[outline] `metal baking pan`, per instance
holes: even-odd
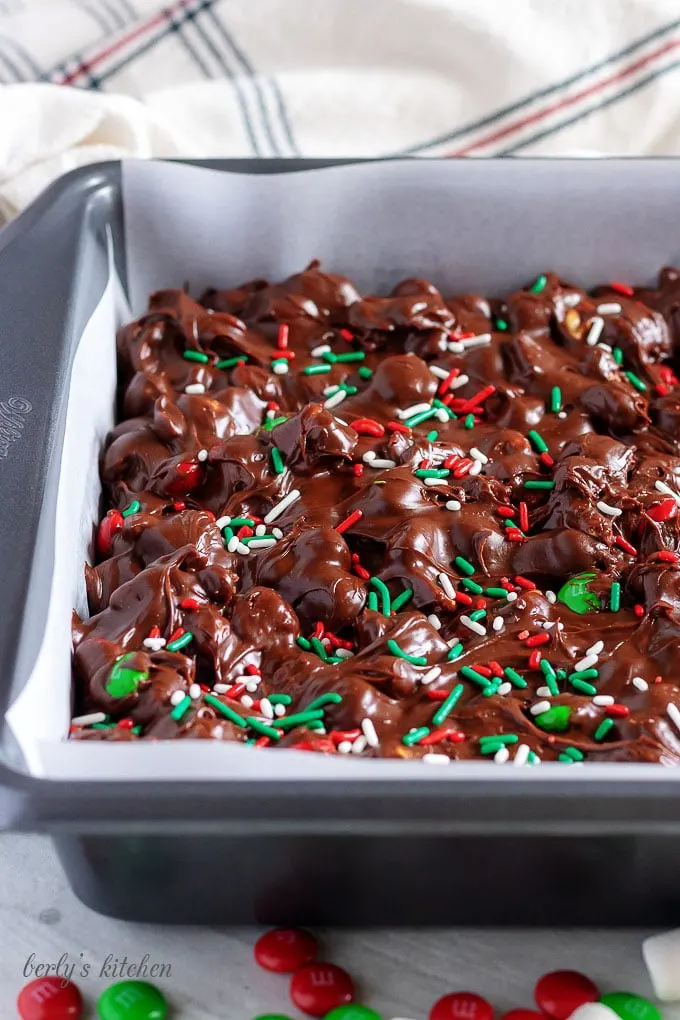
[[[128,920],[191,923],[422,924],[676,924],[680,884],[675,865],[680,848],[680,776],[658,767],[596,766],[577,769],[503,770],[490,766],[474,777],[465,769],[410,769],[397,781],[377,768],[374,776],[343,779],[108,779],[51,779],[30,774],[6,723],[0,741],[0,828],[50,834],[76,894],[93,909]],[[131,289],[126,266],[121,164],[111,163],[80,169],[64,177],[0,233],[0,559],[0,709],[3,719],[31,670],[48,605],[54,548],[53,521],[67,406],[69,369],[83,328],[106,286],[111,251],[124,288]],[[461,229],[450,231],[451,255],[476,271],[484,288],[484,251],[469,249],[481,213],[468,196],[493,195],[494,223],[481,225],[500,239],[492,261],[511,260],[513,273],[525,280],[544,268],[584,265],[580,278],[591,284],[611,273],[643,283],[680,253],[673,212],[680,207],[680,169],[676,161],[452,161],[446,166],[460,203]],[[322,161],[233,161],[203,164],[223,173],[297,173],[328,165]],[[219,864],[238,861],[237,880],[221,880]],[[538,211],[556,210],[537,225]]]

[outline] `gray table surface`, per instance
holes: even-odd
[[[254,929],[204,928],[175,928],[125,923],[96,915],[74,898],[63,877],[49,842],[37,836],[3,836],[0,840],[0,1018],[7,1020],[15,1015],[15,997],[27,979],[22,974],[30,955],[43,962],[55,962],[65,953],[71,963],[89,962],[91,975],[77,981],[90,1006],[85,1016],[94,1017],[96,996],[113,980],[98,975],[108,955],[139,961],[147,952],[154,961],[171,964],[171,976],[157,982],[173,1004],[173,1017],[191,1020],[250,1020],[262,1012],[282,1013],[296,1019],[301,1016],[289,1004],[286,978],[260,971],[253,962],[252,947],[258,932]],[[533,983],[544,971],[570,967],[587,973],[605,990],[626,987],[646,996],[652,992],[639,949],[645,933],[639,930],[555,929],[548,930],[412,929],[320,932],[325,957],[349,969],[361,988],[361,1000],[385,1016],[425,1020],[430,1004],[447,991],[467,989],[486,995],[500,1012],[514,1006],[531,1005]],[[680,1005],[663,1009],[665,1020],[680,1020]]]

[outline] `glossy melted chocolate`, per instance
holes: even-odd
[[[205,738],[324,752],[448,761],[479,758],[531,765],[544,761],[680,762],[680,391],[673,369],[680,342],[680,274],[666,268],[655,290],[610,283],[587,293],[548,273],[502,301],[469,294],[448,299],[424,279],[405,279],[388,297],[364,296],[343,276],[327,274],[316,263],[280,284],[259,279],[232,290],[210,290],[197,302],[179,289],[154,293],[147,313],[119,333],[120,421],[108,438],[100,469],[109,510],[98,529],[96,565],[86,569],[91,619],[74,621],[74,668],[77,711],[72,738],[95,740]]]

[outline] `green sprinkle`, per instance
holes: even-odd
[[[255,535],[247,537],[240,539],[241,542],[247,546],[248,545],[256,541],[259,541],[263,539],[267,539],[276,541],[276,537],[272,534],[266,534],[262,535]]]
[[[458,555],[454,560],[455,564],[461,572],[468,576],[474,575],[475,571],[474,566],[469,561]]]
[[[464,685],[459,682],[451,691],[445,700],[441,704],[433,716],[432,721],[435,726],[439,726],[443,724],[461,697],[464,692]]]
[[[565,753],[560,753],[557,760],[564,763],[572,765],[575,764],[575,760],[572,757]]]
[[[192,702],[191,696],[186,695],[180,703],[171,711],[170,716],[174,721],[180,721],[189,708]]]
[[[624,375],[637,391],[641,392],[645,392],[647,389],[647,385],[635,374],[631,371],[624,371]]]
[[[275,474],[279,475],[283,474],[285,470],[283,460],[280,452],[277,447],[272,447],[271,452],[271,458]]]
[[[519,736],[516,734],[495,734],[493,735],[488,735],[480,737],[480,746],[492,741],[505,745],[511,745],[519,742]]]
[[[121,698],[136,692],[139,685],[149,677],[149,672],[137,670],[123,664],[134,657],[134,652],[124,654],[118,659],[113,666],[105,686],[106,692],[113,697]]]
[[[504,674],[509,681],[516,687],[523,689],[527,688],[528,684],[526,680],[516,671],[511,667],[506,667],[504,670]]]
[[[615,724],[613,719],[609,718],[605,718],[599,725],[594,734],[593,739],[597,742],[601,742],[614,726]]]
[[[305,724],[310,721],[321,720],[324,715],[324,710],[305,710],[305,711],[294,715],[284,716],[277,720],[277,727],[286,730]]]
[[[556,696],[560,693],[555,672],[551,664],[545,660],[541,660],[540,667],[546,681],[546,685],[549,689],[552,696]]]
[[[392,610],[397,613],[402,607],[408,603],[414,594],[413,589],[407,588],[396,597],[392,602]]]
[[[113,722],[101,723],[95,723],[91,724],[90,729],[101,730],[106,730],[116,728],[117,723]]]
[[[137,513],[141,510],[141,503],[137,500],[133,500],[130,504],[126,509],[122,511],[122,516],[125,518]]]
[[[322,660],[327,661],[328,657],[327,651],[324,645],[319,638],[315,637],[310,638],[310,643],[312,648]]]
[[[485,756],[494,755],[505,746],[500,740],[491,740],[480,747],[480,753]]]
[[[466,577],[463,577],[460,582],[463,587],[473,593],[478,595],[483,593],[483,587],[479,584],[471,579]]]
[[[170,642],[166,647],[166,650],[170,652],[174,652],[182,649],[188,645],[193,639],[193,634],[189,631],[187,631],[174,641]]]
[[[437,398],[433,398],[431,403],[434,408],[445,411],[449,419],[456,419],[456,416],[447,405]]]
[[[234,537],[234,533],[233,529],[229,526],[225,526],[222,530],[223,539],[225,546],[228,546],[229,541]]]
[[[404,421],[404,425],[410,428],[412,428],[419,424],[432,418],[436,414],[435,409],[432,408],[414,415],[408,419]]]
[[[555,482],[551,480],[529,480],[524,483],[524,488],[532,490],[552,490],[555,486]]]
[[[382,610],[384,615],[389,616],[391,608],[391,598],[389,590],[385,584],[380,578],[374,576],[370,578],[369,583],[373,585],[381,596]]]
[[[484,593],[489,596],[495,598],[506,598],[509,593],[506,588],[498,587],[489,587],[484,590]]]
[[[503,523],[505,527],[515,528],[523,534],[517,526],[516,522],[509,518],[506,518]]]
[[[339,388],[345,391],[349,396],[354,395],[358,392],[358,388],[354,386],[348,385],[346,383],[342,383]]]
[[[556,676],[558,681],[562,681],[566,679],[568,671],[563,668],[558,668],[556,672]]]
[[[617,346],[613,348],[612,353],[614,360],[618,365],[622,365],[623,361],[623,350]]]
[[[344,353],[334,356],[337,363],[350,363],[359,362],[365,360],[366,354],[362,351],[354,351],[350,352]]]
[[[489,679],[475,671],[472,667],[466,666],[462,666],[459,671],[462,676],[480,686],[486,688],[490,683]]]
[[[621,592],[621,586],[619,582],[613,582],[611,587],[610,596],[610,610],[613,612],[618,612],[620,608]]]
[[[238,713],[222,702],[216,697],[210,694],[204,694],[204,702],[214,708],[226,718],[241,728],[246,728],[246,722]]]
[[[565,732],[569,727],[570,716],[572,711],[570,707],[563,705],[554,706],[542,713],[534,717],[535,724],[548,732]]]
[[[246,721],[247,725],[260,734],[268,737],[276,741],[281,740],[281,734],[279,730],[263,722],[259,719],[255,717],[247,717]]]
[[[279,704],[288,705],[292,704],[292,698],[290,695],[283,693],[279,694],[275,694],[267,695],[269,702],[273,705]]]
[[[473,429],[475,424],[474,416],[473,412],[466,415],[464,422],[464,427],[469,430]]]
[[[544,290],[547,284],[547,275],[540,275],[532,285],[529,289],[529,293],[540,294]]]
[[[368,609],[374,611],[378,612],[378,597],[377,592],[373,591],[368,593],[368,599],[367,601]]]
[[[307,724],[308,730],[315,731],[321,731],[326,732],[324,724],[322,720],[310,720]]]
[[[423,656],[414,656],[402,651],[397,642],[390,638],[386,643],[391,654],[408,662],[414,665],[421,666],[427,666],[427,659]]]
[[[303,370],[302,374],[310,376],[329,373],[331,370],[331,364],[319,364],[305,367]]]
[[[406,734],[402,739],[402,743],[407,746],[411,746],[417,743],[425,737],[429,735],[430,731],[429,727],[421,727]]]
[[[305,709],[305,712],[314,711],[320,709],[329,704],[340,704],[343,700],[343,696],[336,692],[327,692],[313,700]],[[273,701],[270,696],[270,701]]]
[[[337,355],[332,351],[329,350],[324,352],[322,356],[326,362],[330,365],[334,364],[338,359]]]
[[[185,350],[183,353],[183,358],[188,361],[202,363],[208,363],[209,357],[204,353],[191,350]]]
[[[570,682],[574,680],[587,680],[599,678],[599,670],[592,668],[590,669],[576,671],[570,674],[568,678]]]
[[[551,389],[551,411],[554,413],[558,413],[562,408],[562,396],[560,387],[556,386]]]
[[[287,416],[280,416],[272,419],[269,419],[264,423],[263,428],[267,431],[271,431],[277,426],[287,421]]]
[[[556,674],[554,669],[551,663],[547,659],[542,659],[540,663],[540,668],[546,677],[550,676],[554,679],[556,679]]]
[[[426,437],[428,441],[433,442],[435,442],[438,438],[438,432],[437,430],[433,430],[429,433],[428,433]]]
[[[500,318],[496,318],[495,323],[497,330],[502,331],[506,331],[508,328],[508,323],[504,320]]]
[[[239,528],[244,526],[251,527],[255,526],[255,522],[252,518],[244,517],[237,517],[232,519],[230,523],[230,527],[235,528]]]
[[[297,644],[302,648],[307,651],[311,650],[311,645],[308,639],[304,638],[303,636],[299,636],[296,640]]]
[[[530,751],[527,760],[529,764],[534,765],[541,761],[540,757],[533,751]]]
[[[486,618],[487,614],[486,610],[480,609],[469,614],[469,619],[475,622],[479,621]]]
[[[422,479],[428,479],[432,478],[443,479],[447,478],[450,474],[449,469],[418,469],[413,472],[415,476]]]
[[[358,370],[358,375],[363,379],[370,379],[373,375],[373,370],[367,367],[362,365]]]
[[[548,447],[542,436],[536,430],[529,430],[528,436],[538,452],[543,453],[548,452]]]
[[[458,642],[451,647],[447,655],[447,661],[452,661],[459,657],[463,652],[464,648],[462,642]]]
[[[247,355],[241,355],[219,360],[216,363],[216,369],[230,369],[235,367],[240,364],[246,363],[248,359]]]
[[[564,749],[564,753],[575,761],[583,761],[585,756],[579,749],[570,746]]]
[[[577,679],[575,680],[570,680],[571,685],[577,690],[592,697],[597,694],[597,688],[583,680]]]

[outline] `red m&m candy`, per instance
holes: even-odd
[[[18,996],[17,1007],[21,1020],[78,1020],[82,1015],[83,1003],[80,991],[75,984],[61,977],[52,976],[34,980],[25,986]]]
[[[301,1011],[315,1017],[324,1017],[329,1012],[339,1006],[353,1002],[354,986],[352,978],[346,971],[330,963],[317,962],[304,965],[295,972],[291,980],[290,995],[293,1002]]]
[[[434,1004],[429,1015],[429,1020],[493,1020],[493,1009],[490,1003],[480,996],[469,992],[459,992],[445,995]]]
[[[257,963],[264,969],[280,973],[291,973],[314,959],[317,952],[317,941],[310,933],[299,929],[282,929],[270,930],[259,938],[254,947],[254,955]]]
[[[587,977],[579,972],[571,971],[555,971],[542,976],[537,983],[534,994],[536,1003],[542,1011],[554,1020],[567,1020],[578,1007],[586,1003],[595,1001],[599,999],[599,991],[596,985]]]

